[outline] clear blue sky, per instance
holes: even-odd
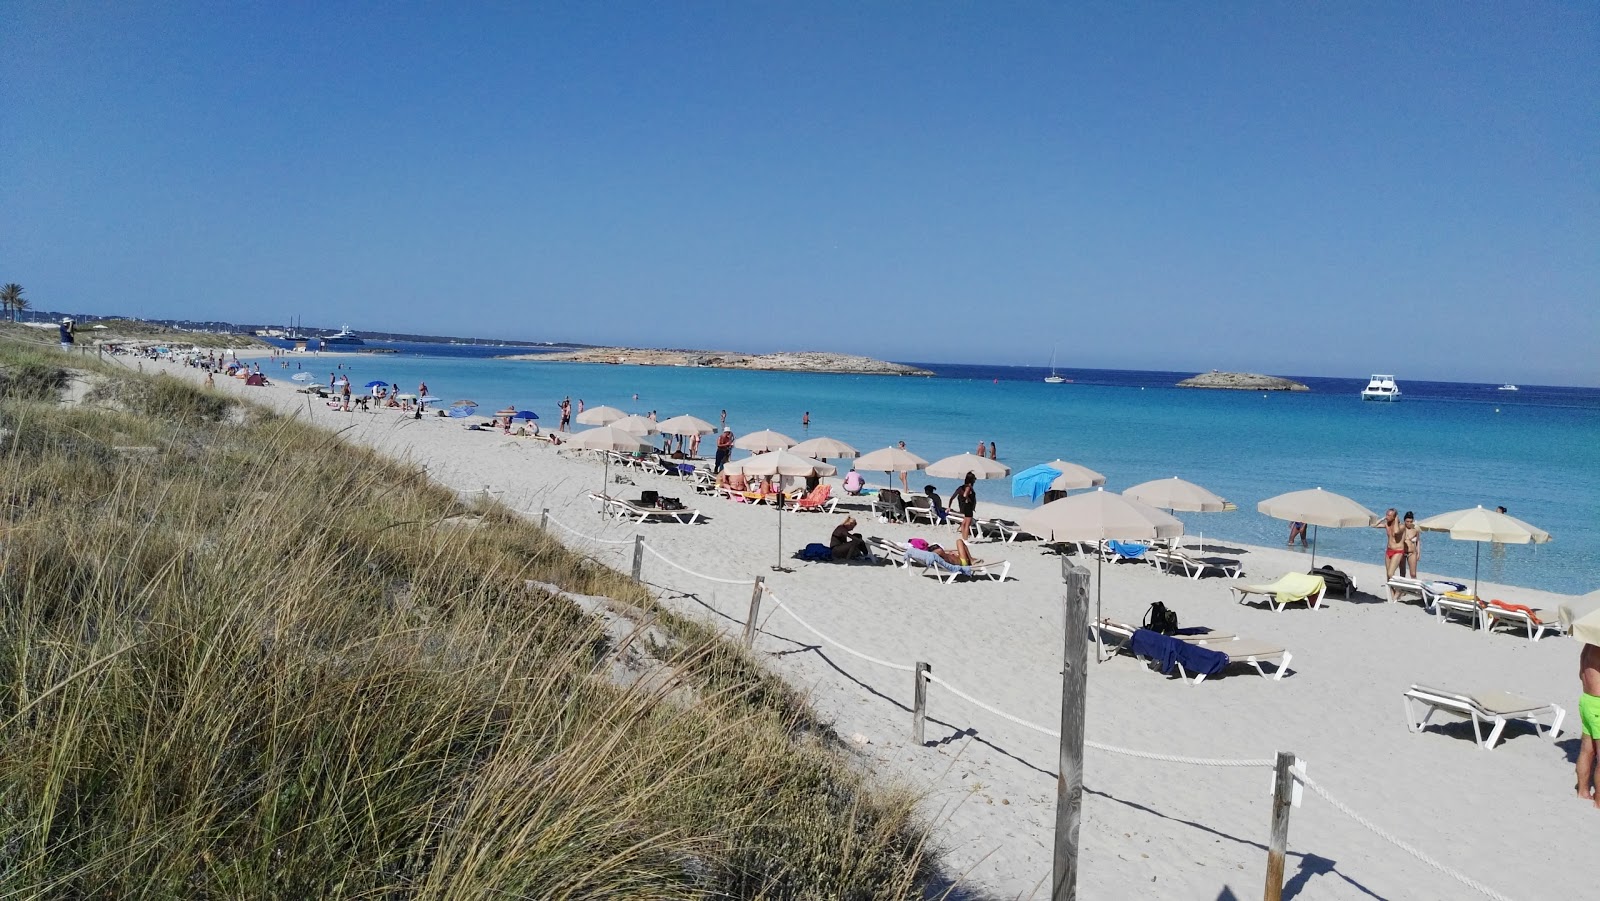
[[[34,306],[151,316],[310,323],[429,333],[750,350],[824,348],[906,360],[1045,364],[1057,344],[1062,365],[1410,377],[1600,385],[1600,3],[750,3],[390,4],[7,3],[0,39],[0,280],[23,283]]]

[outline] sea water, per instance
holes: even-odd
[[[485,415],[508,405],[538,412],[542,428],[556,426],[560,399],[666,418],[687,412],[716,425],[723,410],[737,435],[767,427],[801,440],[826,434],[868,452],[900,441],[930,461],[992,442],[1012,472],[1059,457],[1105,473],[1108,491],[1177,475],[1230,499],[1240,508],[1228,513],[1178,513],[1190,534],[1203,533],[1208,544],[1285,542],[1288,525],[1255,512],[1255,502],[1280,493],[1318,486],[1350,497],[1379,513],[1390,507],[1422,517],[1468,507],[1498,505],[1554,536],[1547,545],[1483,545],[1425,533],[1422,550],[1423,572],[1471,580],[1476,549],[1482,579],[1569,593],[1600,589],[1600,389],[1525,386],[1513,393],[1494,386],[1413,381],[1399,374],[1404,397],[1397,402],[1364,402],[1357,396],[1366,379],[1302,378],[1312,392],[1215,391],[1175,388],[1186,373],[1062,369],[1068,384],[1044,384],[1042,368],[918,363],[938,374],[928,378],[516,361],[485,357],[516,349],[395,343],[398,354],[289,354],[289,366],[315,372],[322,383],[341,364],[356,385],[381,379],[413,392],[422,381],[442,400],[472,399]],[[1318,556],[1380,561],[1384,541],[1376,529],[1319,529]],[[979,482],[980,498],[1025,506],[1006,479]],[[932,484],[946,498],[957,483],[911,473],[911,488]],[[869,473],[869,481],[898,484],[899,476]]]

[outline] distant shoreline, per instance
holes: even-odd
[[[573,362],[618,365],[662,366],[768,371],[911,376],[934,376],[932,370],[855,355],[815,351],[783,352],[759,355],[725,351],[691,350],[675,350],[617,347],[597,347],[545,353],[504,355],[496,359],[548,362]]]

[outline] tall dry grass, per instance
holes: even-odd
[[[531,578],[649,608],[650,598],[622,575],[592,564],[501,510],[472,510],[421,476],[302,424],[229,404],[214,393],[175,382],[99,372],[93,403],[60,407],[49,390],[0,394],[0,893],[0,897],[369,898],[887,898],[920,896],[927,868],[909,796],[866,789],[793,695],[734,648],[662,615],[668,639],[652,649],[672,678],[618,680],[619,650],[598,624],[562,598],[524,587]],[[15,374],[40,361],[0,341],[0,369]]]

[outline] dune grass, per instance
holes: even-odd
[[[659,610],[652,660],[669,678],[617,678],[625,650],[566,598],[526,587],[530,578],[654,611],[645,590],[499,509],[472,509],[422,476],[303,424],[242,406],[175,380],[97,371],[85,405],[56,404],[46,354],[0,341],[0,492],[0,897],[368,898],[921,898],[929,868],[908,794],[867,788],[795,695],[736,648]]]

